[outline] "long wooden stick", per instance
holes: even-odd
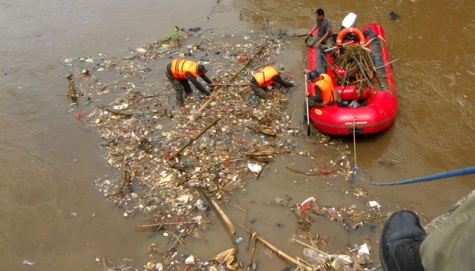
[[[257,235],[254,235],[255,239],[271,250],[279,256],[283,258],[288,261],[289,261],[297,265],[302,265],[302,263],[295,259],[279,249],[275,247],[275,246],[268,242],[263,238]],[[239,226],[246,231],[251,234],[252,233],[250,229],[247,228],[242,225]],[[313,270],[313,268],[312,267],[305,264],[304,263],[304,267],[309,270]]]
[[[204,196],[211,204],[215,210],[219,215],[225,223],[230,234],[233,236],[236,234],[236,230],[231,221],[225,213],[220,207],[218,203],[212,199],[208,197],[208,196],[204,191],[200,190]]]
[[[376,68],[373,62],[369,56],[366,56],[365,59],[367,61],[371,61],[369,62],[371,63],[366,65],[370,65],[375,77],[376,77],[377,80],[379,84],[383,89],[385,86],[381,79],[377,69]]]
[[[233,84],[226,84],[228,85],[219,83],[217,84],[215,84],[213,85],[221,87],[228,86],[232,87],[237,86],[250,86],[250,84],[249,83]]]
[[[296,242],[300,244],[309,248],[313,249],[319,253],[323,254],[324,255],[329,258],[330,256],[330,255],[316,248],[301,241],[294,238],[291,238],[290,241]]]
[[[186,33],[186,34],[190,34],[188,35],[193,36],[193,34],[192,34],[184,29],[185,28],[181,28],[177,26],[175,26],[175,30],[178,34],[178,30],[180,30]]]
[[[377,69],[379,69],[387,66],[400,59],[398,58],[396,59],[395,59],[383,65],[376,68]]]
[[[181,222],[165,222],[152,224],[148,224],[139,226],[136,226],[136,228],[147,228],[163,226],[170,225],[175,225],[194,224],[210,224],[214,222],[208,221],[202,221],[198,222],[190,221],[183,221]]]
[[[261,44],[257,52],[252,55],[241,68],[239,71],[238,71],[230,78],[228,80],[222,87],[217,90],[215,94],[214,93],[212,98],[211,98],[203,104],[203,106],[199,109],[200,113],[214,98],[214,96],[215,96],[223,90],[230,84],[232,80],[234,80],[237,76],[255,57],[256,56],[262,51],[267,44],[268,43],[267,40],[263,43]]]
[[[210,128],[216,124],[221,118],[217,118],[210,124],[197,134],[186,144],[183,146],[176,152],[172,155],[170,156],[170,160],[174,159],[175,157],[181,153],[184,149],[190,145],[198,138]]]
[[[256,249],[257,241],[257,239],[254,239],[254,242],[251,254],[249,263],[248,267],[248,271],[251,271],[251,267],[253,260]]]

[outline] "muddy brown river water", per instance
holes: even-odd
[[[134,260],[138,268],[149,259],[147,248],[155,240],[146,233],[134,231],[134,227],[140,224],[140,217],[126,219],[94,189],[92,183],[97,177],[118,174],[107,165],[97,132],[76,119],[70,111],[79,109],[72,107],[66,97],[68,68],[61,64],[64,59],[99,55],[118,56],[131,49],[162,38],[175,27],[213,29],[216,33],[250,31],[263,28],[264,23],[271,29],[289,31],[288,48],[276,59],[293,75],[294,85],[288,112],[303,112],[303,84],[300,74],[305,67],[303,39],[290,35],[306,33],[314,21],[314,11],[321,6],[334,23],[333,30],[350,10],[358,15],[358,27],[374,21],[385,28],[394,69],[399,100],[399,111],[395,122],[390,129],[380,134],[356,139],[356,162],[365,179],[376,182],[398,181],[475,165],[475,97],[473,91],[475,80],[475,18],[472,13],[475,8],[474,1],[413,0],[409,1],[308,1],[264,0],[250,1],[244,0],[198,1],[172,0],[117,1],[1,0],[0,8],[0,191],[0,270],[101,270],[101,266],[94,262],[95,257],[106,257],[117,263],[128,257]],[[289,199],[293,205],[313,195],[320,204],[330,206],[351,205],[354,198],[346,193],[358,185],[387,212],[400,209],[412,209],[422,216],[423,225],[441,214],[473,188],[473,176],[452,178],[441,181],[389,187],[378,187],[360,183],[352,184],[335,174],[313,177],[286,170],[288,163],[296,163],[301,170],[315,167],[315,161],[331,161],[339,155],[335,148],[318,144],[315,130],[310,137],[303,136],[298,139],[297,146],[311,154],[306,157],[277,157],[256,181],[250,181],[244,192],[237,194],[234,202],[248,212],[229,206],[224,209],[236,221],[255,221],[252,228],[289,255],[301,255],[302,247],[288,241],[297,231],[296,219],[288,208],[269,203],[276,197]],[[322,236],[330,237],[326,251],[334,252],[352,243],[361,244],[362,240],[369,240],[373,247],[372,256],[379,263],[377,244],[380,228],[373,230],[363,229],[350,233],[335,223],[320,219],[315,225]],[[198,255],[205,260],[229,247],[229,238],[217,223],[201,240],[187,240],[185,253]],[[286,264],[263,248],[255,256],[260,270],[282,270]],[[353,138],[337,138],[337,145],[353,149]],[[243,247],[237,259],[246,262],[250,257]],[[395,161],[390,167],[378,164],[378,158]],[[391,21],[389,14],[392,10],[400,15],[399,19]],[[157,80],[163,80],[163,72],[157,67]],[[32,266],[21,264],[26,259]]]

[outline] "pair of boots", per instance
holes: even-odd
[[[425,231],[422,227],[416,214],[410,211],[403,210],[395,213],[391,214],[385,223],[381,234],[380,243],[380,260],[384,271],[424,271],[419,250],[420,245],[427,235]]]

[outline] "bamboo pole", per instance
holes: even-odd
[[[208,221],[202,221],[198,222],[190,221],[184,221],[182,222],[165,222],[152,224],[148,224],[139,226],[136,226],[136,228],[146,229],[147,228],[159,227],[169,225],[176,225],[195,224],[210,224],[214,222]]]
[[[172,155],[171,155],[169,159],[171,160],[175,158],[178,155],[187,147],[190,145],[204,133],[210,128],[216,124],[221,118],[217,118],[210,124],[197,134],[186,144],[179,149],[179,150]]]
[[[179,29],[180,30],[191,36],[193,36],[193,34],[192,34],[184,29],[184,28],[176,26],[175,25],[175,30],[178,34]]]
[[[398,58],[395,59],[387,63],[376,68],[377,69],[379,69],[387,66],[400,59]]]
[[[331,65],[327,58],[326,54],[321,52],[321,51],[317,49],[320,52],[321,56],[324,60],[328,66],[329,66],[336,76],[340,76],[339,75],[335,69],[336,64],[335,66]]]
[[[225,213],[221,208],[218,203],[209,197],[208,196],[204,191],[200,189],[200,190],[204,196],[211,204],[215,210],[225,223],[227,227],[227,229],[232,236],[234,236],[236,233],[235,227],[233,225],[231,221]]]
[[[367,73],[359,59],[356,59],[354,56],[353,59],[355,61],[361,72],[362,78],[363,76],[364,82],[365,80],[367,84],[371,89],[373,94],[375,91],[371,81],[368,77]]]
[[[316,248],[301,241],[294,238],[291,238],[290,241],[296,242],[302,245],[315,250],[316,252],[320,253],[329,258],[332,256]]]
[[[263,238],[257,235],[254,235],[255,239],[282,258],[295,264],[300,266],[302,263],[287,254],[270,243]],[[314,268],[313,268],[307,264],[303,264],[303,267],[307,270],[314,270]],[[249,233],[252,233],[251,230],[247,228],[242,225],[240,225],[240,227]]]
[[[215,94],[209,99],[203,105],[199,110],[200,112],[214,99],[214,95],[215,96],[223,90],[227,88],[225,87],[230,84],[237,76],[256,56],[262,51],[267,44],[267,40],[262,43],[256,53],[255,53],[251,56],[241,68],[239,71],[238,71],[230,78],[228,80],[222,87],[217,90]]]
[[[249,83],[233,84],[224,84],[218,83],[213,85],[221,87],[227,86],[232,87],[238,86],[241,87],[250,86],[250,84]]]
[[[257,239],[254,239],[254,242],[250,258],[248,267],[248,271],[251,271],[251,267],[254,256],[256,249],[257,243]]]
[[[372,59],[368,53],[366,53],[363,58],[363,63],[364,63],[366,67],[367,65],[369,70],[370,68],[374,74],[374,75],[377,80],[379,85],[383,88],[385,87],[384,83],[382,82],[377,70],[372,60]]]

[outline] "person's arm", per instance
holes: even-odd
[[[186,76],[189,81],[192,82],[195,87],[202,93],[208,96],[210,95],[210,91],[209,93],[204,86],[199,82],[198,82],[197,78],[196,78],[190,73],[186,73]]]
[[[276,76],[272,79],[273,81],[274,82],[279,84],[285,87],[291,87],[295,86],[290,82],[287,82],[282,79],[282,78],[278,75]]]
[[[214,83],[204,74],[200,76],[205,82],[211,85]]]
[[[166,74],[170,77],[168,78],[173,78],[173,75],[171,71],[171,63],[167,65],[166,70]]]
[[[311,29],[309,33],[308,34],[308,35],[312,35],[312,34],[315,30],[315,28],[316,30],[318,26],[316,23]]]
[[[327,31],[324,35],[320,41],[320,43],[324,41],[326,39],[331,35],[331,30],[329,31]]]
[[[327,31],[323,36],[322,38],[318,40],[315,44],[315,47],[319,47],[326,38],[331,35],[331,31]]]

